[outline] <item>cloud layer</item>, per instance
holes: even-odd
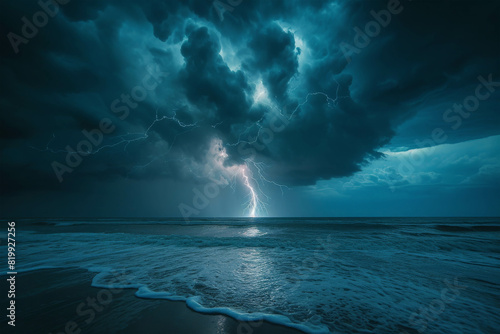
[[[2,41],[0,72],[1,76],[0,151],[3,195],[82,189],[88,184],[120,179],[151,180],[167,179],[191,183],[203,182],[211,174],[194,167],[209,163],[207,154],[214,139],[221,140],[229,155],[226,165],[238,165],[249,159],[266,164],[265,174],[271,179],[289,186],[311,186],[322,180],[351,176],[383,156],[380,152],[392,143],[413,149],[415,138],[425,138],[432,129],[443,125],[442,114],[450,104],[459,103],[474,91],[478,76],[491,74],[498,81],[500,46],[496,39],[500,32],[500,5],[495,2],[400,2],[400,10],[376,35],[368,32],[369,43],[347,59],[341,46],[343,42],[355,46],[360,33],[389,5],[384,1],[243,1],[235,6],[202,0],[178,1],[71,1],[66,4],[46,7],[48,21],[32,37],[26,38],[25,22],[31,24],[43,7],[35,1],[25,0],[0,4]],[[449,133],[449,143],[498,134],[500,119],[497,110],[500,94],[493,94],[459,130]],[[101,130],[103,120],[111,122],[113,129],[88,151],[78,143],[89,138],[81,131]],[[74,167],[68,165],[68,151],[74,159],[77,153],[83,159]],[[68,168],[54,168],[54,161]]]

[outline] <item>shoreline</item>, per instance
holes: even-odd
[[[186,302],[136,296],[138,287],[123,288],[118,285],[106,288],[92,286],[93,279],[98,273],[79,268],[37,269],[17,272],[16,313],[16,333],[82,334],[87,333],[117,333],[132,334],[136,333],[209,334],[304,334],[300,330],[264,320],[260,321],[240,321],[226,314],[215,312],[209,314],[197,312],[189,307]],[[10,327],[7,317],[2,317],[2,326]],[[2,278],[1,288],[6,289],[7,281]]]

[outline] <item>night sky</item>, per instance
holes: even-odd
[[[259,216],[500,216],[500,1],[403,1],[212,0],[60,0],[56,8],[51,1],[1,1],[0,100],[0,151],[1,215],[62,217],[123,216],[249,216],[253,211]]]

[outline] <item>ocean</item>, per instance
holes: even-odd
[[[17,219],[16,253],[18,272],[46,268],[82,268],[96,273],[92,285],[98,287],[117,287],[113,278],[118,272],[124,279],[120,281],[120,286],[137,289],[136,296],[156,299],[183,300],[193,310],[204,313],[222,313],[244,321],[263,319],[311,333],[500,333],[500,218],[206,218],[186,222],[180,219],[49,219]],[[241,333],[251,333],[251,327],[242,329]]]

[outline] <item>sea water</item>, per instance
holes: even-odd
[[[264,319],[313,333],[500,333],[500,221],[495,218],[297,218],[208,219],[188,221],[172,219],[96,219],[79,220],[57,219],[32,219],[17,221],[17,254],[19,271],[41,268],[79,267],[97,272],[92,285],[100,287],[112,286],[111,279],[119,271],[126,279],[122,286],[137,288],[139,297],[184,300],[195,311],[209,313],[224,313],[241,320]]]

